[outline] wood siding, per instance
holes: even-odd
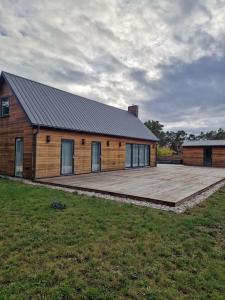
[[[26,178],[32,178],[32,148],[33,144],[32,133],[32,128],[26,117],[26,116],[18,102],[16,98],[13,94],[9,86],[4,81],[0,86],[0,99],[6,96],[10,96],[9,117],[0,118],[0,174],[5,175],[14,176],[15,162],[15,141],[16,137],[24,137],[24,158],[23,156],[24,164],[24,172],[23,176]]]
[[[91,173],[91,145],[93,141],[101,142],[101,171],[110,171],[114,170],[125,169],[125,147],[126,143],[147,144],[151,145],[151,157],[150,162],[151,166],[155,166],[156,162],[156,142],[150,142],[128,139],[104,136],[78,133],[73,132],[41,129],[37,136],[36,161],[36,178],[60,176],[61,146],[61,139],[69,139],[74,141],[74,173],[77,174]],[[46,136],[50,136],[52,142],[48,143],[46,142]],[[82,146],[82,139],[85,139],[85,144]],[[107,141],[109,141],[109,146],[107,146]],[[121,147],[119,144],[121,141]]]
[[[203,166],[204,164],[204,147],[183,147],[183,164],[188,165],[199,166]],[[225,167],[225,147],[218,147],[214,146],[213,148],[212,146],[212,167]]]
[[[225,147],[213,147],[212,150],[212,163],[213,167],[225,167]]]
[[[203,166],[203,161],[204,155],[203,148],[201,147],[183,147],[183,154],[182,152],[183,164],[185,165],[202,166]]]

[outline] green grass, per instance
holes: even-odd
[[[95,300],[102,299],[196,299],[225,299],[225,188],[221,189],[201,205],[181,215],[99,199],[75,195],[45,188],[28,186],[20,183],[0,179],[0,299],[91,299]],[[67,209],[60,212],[49,207],[53,200],[58,200],[67,205]]]

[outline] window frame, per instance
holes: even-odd
[[[9,117],[10,113],[10,97],[8,96],[4,96],[6,97],[2,97],[1,100],[1,112],[0,117],[2,118]],[[6,101],[8,102],[8,114],[3,114],[3,102]]]
[[[127,166],[126,163],[126,158],[125,161],[125,168],[139,168],[150,167],[150,157],[151,149],[150,144],[144,144],[130,143],[126,143],[126,147],[128,145],[130,145],[130,152],[131,150],[130,156],[131,162],[130,166]],[[137,147],[137,149],[138,157],[137,155],[138,160],[137,164],[138,165],[134,164],[134,148]],[[144,153],[143,159],[144,161],[141,165],[140,162],[141,159],[140,154],[140,150],[141,146],[143,150],[144,148]],[[125,150],[126,151],[126,155],[127,155],[127,151]],[[147,157],[146,155],[147,153]],[[127,159],[127,156],[126,157]]]
[[[125,153],[126,155],[125,160],[125,168],[133,168],[133,144],[129,143],[126,143],[125,148]],[[130,151],[129,155],[130,153],[130,159],[129,157],[130,161],[130,165],[128,167],[127,164],[127,146],[128,146],[130,147]]]
[[[149,144],[145,144],[145,167],[146,167],[150,166],[151,154],[151,148]],[[147,158],[146,155],[146,151],[147,153]]]

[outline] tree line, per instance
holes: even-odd
[[[189,134],[183,130],[178,130],[177,132],[173,131],[164,131],[164,125],[157,121],[152,120],[148,120],[148,121],[144,123],[146,127],[148,127],[156,136],[159,140],[159,144],[161,147],[165,147],[169,148],[174,151],[174,152],[179,153],[181,149],[181,146],[185,140],[193,141],[196,140],[220,140],[225,139],[225,132],[221,127],[217,130],[213,130],[206,132],[200,132],[202,133],[196,135],[194,134]]]

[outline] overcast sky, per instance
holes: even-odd
[[[158,120],[166,125],[166,129],[186,129],[193,132],[221,127],[225,129],[225,0],[84,0],[35,0],[0,0],[0,69],[26,77],[93,99],[125,109],[132,104],[138,104],[140,108],[140,118],[144,121],[148,119]]]

